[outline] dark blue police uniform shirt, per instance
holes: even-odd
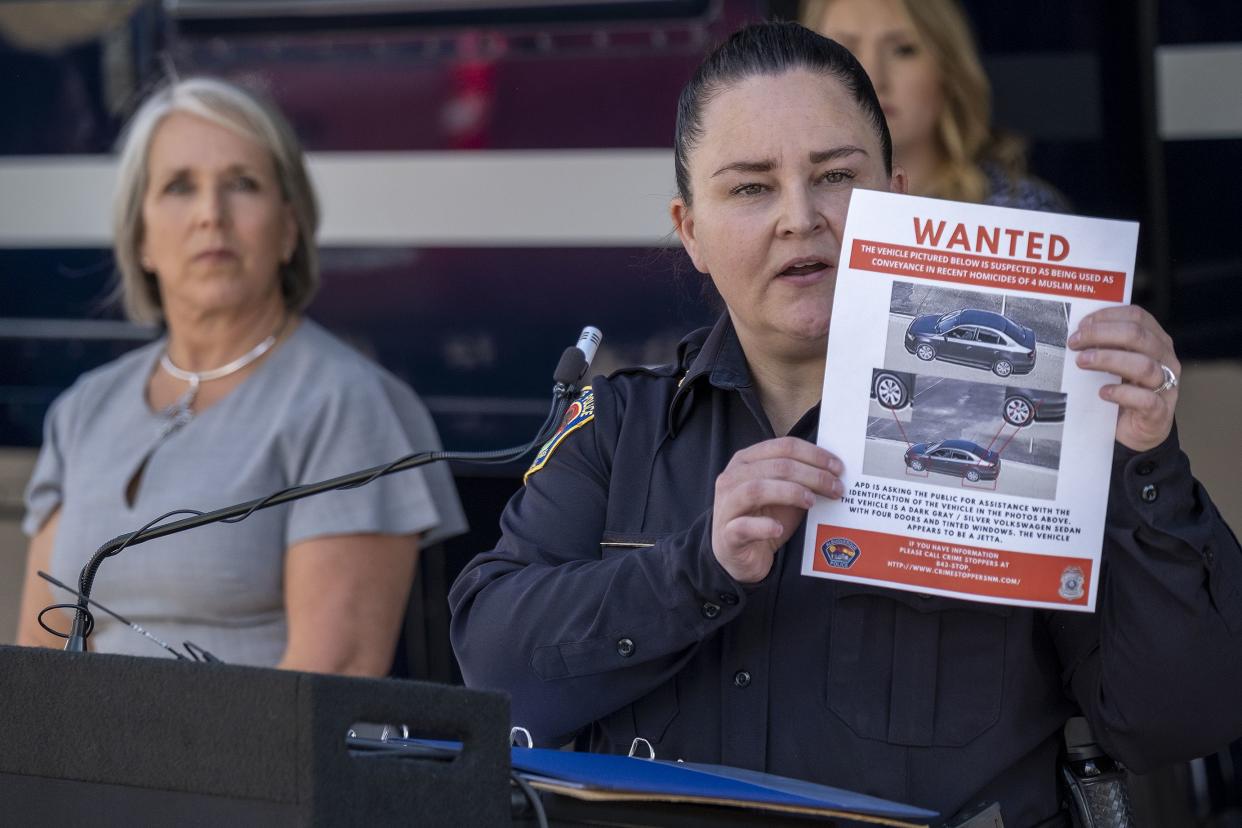
[[[1175,436],[1143,455],[1116,447],[1098,613],[1088,615],[966,602],[799,575],[805,523],[779,552],[770,575],[756,586],[738,585],[716,562],[709,544],[714,482],[736,451],[773,436],[728,317],[682,341],[676,363],[665,368],[624,370],[594,381],[595,419],[570,434],[507,506],[499,545],[471,562],[451,589],[453,643],[468,685],[510,692],[513,723],[530,729],[539,744],[561,744],[576,736],[593,751],[625,753],[638,735],[652,742],[659,758],[720,763],[803,778],[953,813],[981,799],[1000,801],[1008,826],[1034,825],[1059,810],[1055,769],[1061,725],[1079,708],[1089,717],[1101,744],[1136,770],[1211,751],[1242,731],[1242,550],[1189,470]],[[814,441],[818,407],[799,420],[791,434]]]

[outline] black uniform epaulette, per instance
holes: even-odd
[[[630,366],[617,369],[607,379],[625,375],[644,375],[656,377],[677,378],[680,383],[697,357],[711,329],[701,328],[689,334],[678,344],[676,360],[667,364]]]
[[[638,375],[645,375],[657,377],[675,377],[684,372],[684,367],[673,362],[659,365],[650,365],[628,366],[616,369],[608,377],[609,381],[619,376]]]

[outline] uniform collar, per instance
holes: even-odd
[[[688,408],[696,387],[706,383],[723,390],[748,389],[753,385],[745,355],[729,315],[724,311],[712,328],[696,330],[681,341],[678,347],[678,364],[683,377],[669,407],[668,418],[669,434],[675,434]]]

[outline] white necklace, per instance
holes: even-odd
[[[171,360],[166,349],[160,358],[159,363],[162,369],[172,376],[188,383],[188,388],[171,404],[164,409],[163,413],[169,420],[165,427],[165,435],[185,425],[195,416],[191,407],[202,382],[216,380],[232,374],[246,367],[261,357],[275,345],[278,336],[274,333],[265,338],[247,353],[232,361],[218,368],[200,372],[192,372],[177,367]]]

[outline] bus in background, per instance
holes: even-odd
[[[473,450],[517,443],[532,432],[544,413],[548,368],[585,323],[602,328],[605,342],[596,367],[665,361],[682,332],[712,319],[698,277],[676,245],[666,207],[674,189],[671,151],[676,94],[705,51],[746,20],[797,14],[797,0],[255,0],[135,0],[89,3],[53,1],[0,7],[0,184],[0,446],[37,446],[47,405],[78,375],[155,335],[124,322],[107,302],[112,278],[108,225],[113,145],[121,124],[146,92],[169,75],[215,74],[267,92],[289,116],[305,144],[323,207],[323,290],[309,313],[411,383],[428,402],[447,446]],[[1150,306],[1177,336],[1182,358],[1238,356],[1239,304],[1227,299],[1241,268],[1225,224],[1242,211],[1240,190],[1212,173],[1242,164],[1242,112],[1212,105],[1214,84],[1194,83],[1195,73],[1241,63],[1242,22],[1222,4],[1201,0],[1187,8],[1084,9],[1070,0],[1022,8],[1031,25],[1015,28],[1003,7],[981,0],[964,0],[980,34],[999,123],[1031,139],[1033,168],[1068,195],[1077,212],[1143,222],[1137,300]],[[1133,80],[1153,77],[1163,96]],[[1231,40],[1209,49],[1202,41]]]
[[[46,406],[74,377],[155,334],[126,324],[104,305],[112,277],[108,230],[111,147],[125,117],[146,91],[169,75],[215,74],[266,92],[287,113],[305,144],[322,205],[322,290],[308,313],[411,383],[427,401],[447,447],[477,449],[520,443],[531,435],[546,412],[551,367],[584,324],[595,324],[606,334],[597,368],[665,359],[682,332],[710,319],[689,273],[680,281],[666,205],[673,192],[672,125],[677,93],[707,47],[762,11],[756,3],[665,0],[638,2],[425,2],[327,3],[188,1],[171,5],[129,3],[130,15],[101,21],[94,38],[63,45],[58,55],[33,49],[0,55],[18,81],[5,110],[19,113],[0,145],[6,160],[0,264],[6,298],[0,321],[0,444],[37,446]],[[53,30],[57,3],[48,3],[44,23]]]

